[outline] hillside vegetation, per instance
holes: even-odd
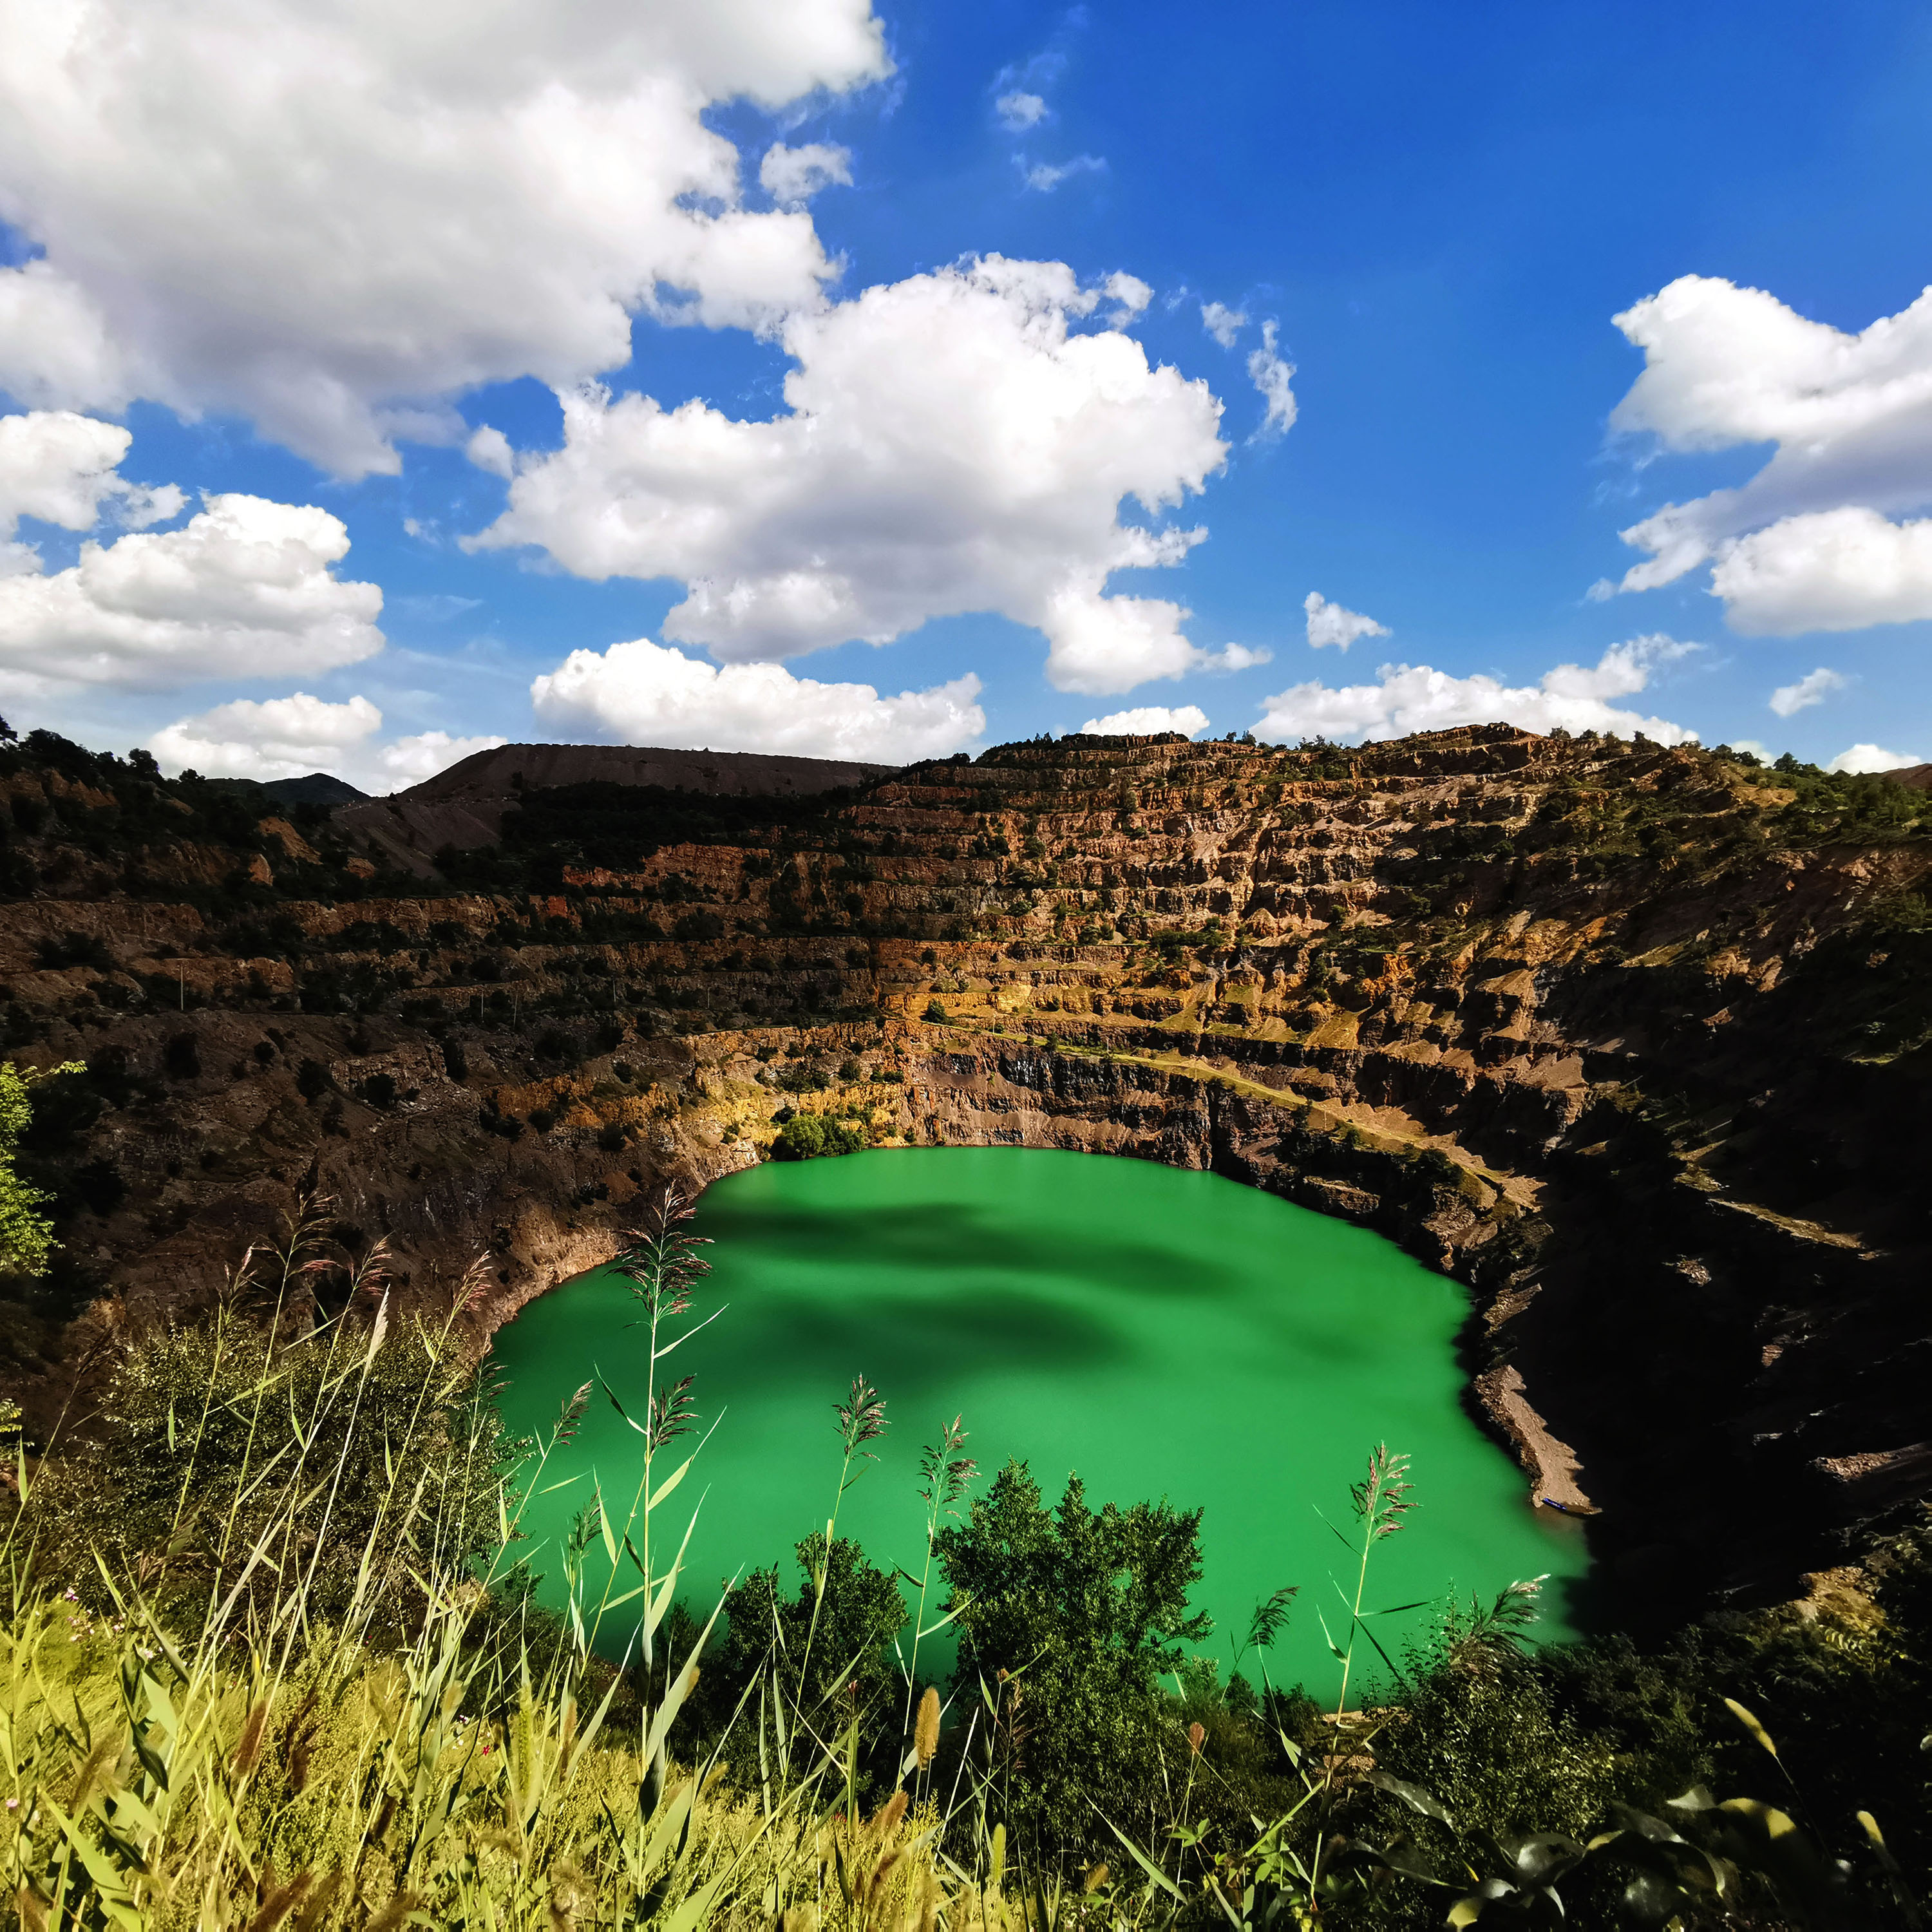
[[[801,798],[538,787],[469,851],[371,847],[340,818],[34,736],[4,748],[4,1146],[13,1273],[4,1336],[17,1410],[0,1738],[23,1924],[822,1926],[1470,1923],[1910,1927],[1926,1885],[1928,1654],[1924,1167],[1928,846],[1922,794],[1727,756],[1494,729],[1346,751],[1127,740],[1024,745]],[[1288,1576],[1220,1672],[1188,1659],[1200,1529],[1184,1498],[1118,1510],[1047,1492],[996,1444],[936,1440],[917,1511],[932,1556],[917,1593],[837,1532],[836,1503],[892,1406],[855,1385],[823,1442],[831,1533],[802,1523],[797,1558],[710,1599],[676,1572],[686,1398],[668,1385],[637,1406],[638,1495],[594,1498],[565,1557],[566,1615],[537,1609],[517,1526],[546,1448],[503,1440],[486,1379],[488,1334],[530,1294],[620,1253],[667,1337],[702,1284],[675,1220],[627,1250],[662,1196],[760,1158],[937,1140],[1058,1145],[1206,1166],[1384,1231],[1468,1285],[1473,1390],[1538,1491],[1587,1510],[1615,1639],[1531,1653],[1532,1580],[1490,1604],[1444,1604],[1414,1655],[1376,1652],[1376,1552],[1408,1500],[1397,1444],[1331,1510],[1360,1541],[1360,1590],[1336,1631],[1360,1696],[1325,1712],[1268,1670],[1279,1619],[1311,1612]],[[957,1631],[960,1664],[934,1677],[937,1628]],[[590,1590],[598,1547],[632,1580]]]

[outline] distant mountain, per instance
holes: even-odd
[[[263,782],[237,778],[218,782],[222,786],[258,803],[269,800],[284,806],[310,805],[331,808],[363,802],[370,796],[328,773],[316,772],[290,778]]]
[[[336,814],[338,829],[380,854],[386,862],[426,877],[433,874],[432,855],[447,845],[463,851],[495,844],[501,835],[504,814],[527,794],[566,786],[607,784],[724,797],[796,798],[860,784],[894,770],[890,766],[783,755],[596,745],[511,744],[474,753],[424,782],[386,798],[362,801]]]
[[[885,764],[776,754],[601,745],[508,744],[478,752],[396,796],[422,803],[453,799],[501,799],[522,790],[592,782],[651,786],[714,794],[755,796],[818,793],[881,776],[896,768]]]
[[[314,804],[333,806],[364,802],[370,796],[332,775],[316,772],[293,778],[266,782],[262,789],[289,804]]]

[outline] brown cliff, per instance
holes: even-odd
[[[214,1291],[221,1264],[305,1184],[333,1192],[349,1245],[386,1234],[416,1295],[446,1295],[477,1249],[490,1254],[489,1322],[613,1250],[641,1191],[670,1172],[697,1184],[757,1159],[791,1108],[838,1109],[884,1139],[1070,1146],[1210,1168],[1380,1229],[1469,1286],[1472,1403],[1522,1456],[1538,1493],[1601,1509],[1592,1532],[1612,1588],[1664,1616],[1715,1594],[1771,1591],[1932,1485],[1925,1167],[1930,803],[1880,781],[1762,771],[1720,753],[1532,736],[1497,726],[1345,752],[1138,739],[1017,745],[808,799],[626,794],[593,778],[524,790],[442,878],[381,875],[347,813],[224,849],[168,833],[177,800],[155,804],[136,854],[127,827],[86,838],[106,782],[18,769],[4,782],[46,817],[14,849],[37,878],[7,911],[0,951],[16,1056],[106,1065],[113,1093],[59,1159],[96,1177],[94,1208],[77,1179],[62,1228],[70,1295],[113,1292],[22,1370],[49,1389],[98,1324]]]

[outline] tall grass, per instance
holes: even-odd
[[[467,1286],[438,1321],[395,1318],[381,1248],[349,1268],[328,1247],[323,1203],[305,1206],[278,1246],[246,1256],[208,1324],[128,1341],[89,1436],[40,1460],[14,1452],[19,1506],[0,1543],[0,1781],[8,1895],[23,1928],[974,1928],[1410,1924],[1402,1901],[1432,1896],[1453,1922],[1556,1922],[1564,1886],[1612,1925],[1730,1924],[1742,1900],[1783,1901],[1790,1924],[1844,1922],[1844,1873],[1816,1851],[1805,1810],[1689,1792],[1670,1818],[1616,1810],[1591,1838],[1490,1836],[1377,1766],[1371,1744],[1392,1713],[1338,1707],[1323,1720],[1270,1689],[1260,1714],[1291,1787],[1286,1802],[1246,1815],[1226,1700],[1197,1668],[1151,1756],[1136,1828],[1094,1807],[1060,1836],[1113,1849],[1071,1863],[1042,1852],[1019,1797],[1030,1738],[1107,1717],[1035,1700],[1028,1663],[943,1695],[918,1675],[920,1643],[975,1608],[959,1592],[928,1622],[931,1571],[974,1474],[957,1418],[922,1460],[925,1559],[899,1675],[862,1698],[836,1604],[838,1505],[886,1426],[884,1402],[861,1377],[838,1409],[838,1471],[824,1534],[806,1539],[805,1593],[782,1615],[775,1588],[757,1666],[713,1726],[682,1725],[727,1596],[703,1623],[680,1612],[696,1429],[691,1382],[664,1367],[692,1332],[705,1267],[681,1204],[670,1196],[622,1260],[651,1343],[641,1410],[605,1389],[636,1436],[638,1472],[620,1510],[595,1485],[565,1550],[562,1615],[538,1610],[520,1556],[520,1522],[598,1390],[586,1382],[537,1442],[509,1444],[463,1334]],[[1347,1685],[1370,1632],[1371,1561],[1408,1506],[1406,1459],[1378,1448],[1357,1491],[1344,1624],[1330,1637]],[[1481,1683],[1505,1682],[1534,1597],[1526,1584],[1452,1623],[1448,1667]],[[1905,1925],[1916,1909],[1876,1821],[1859,1814]],[[1033,1520],[1022,1472],[1001,1478],[1010,1526]],[[1288,1607],[1284,1590],[1258,1611],[1250,1640],[1264,1650]],[[1390,1834],[1366,1800],[1395,1805],[1419,1824]],[[592,1588],[584,1559],[601,1544],[609,1574]],[[881,1750],[896,1773],[861,1799]]]
[[[595,1651],[601,1627],[633,1597],[647,1646],[679,1585],[678,1540],[652,1534],[688,1461],[664,1474],[663,1451],[688,1420],[682,1384],[649,1392],[635,1500],[621,1521],[596,1498],[594,1532],[634,1568],[630,1589],[573,1590],[561,1628],[534,1612],[514,1568],[519,1517],[589,1398],[580,1390],[512,1485],[485,1384],[458,1346],[461,1297],[438,1325],[392,1324],[380,1250],[350,1276],[346,1307],[325,1318],[309,1290],[328,1268],[320,1203],[298,1215],[279,1250],[248,1256],[199,1348],[165,1336],[128,1355],[133,1375],[170,1383],[123,1403],[159,1423],[167,1493],[135,1498],[128,1534],[115,1533],[111,1484],[87,1484],[86,1451],[14,1468],[21,1505],[0,1549],[10,1599],[0,1640],[0,1765],[9,1892],[26,1926],[399,1926],[405,1922],[543,1927],[766,1922],[776,1894],[815,1895],[863,1869],[862,1923],[933,1877],[932,1833],[867,1828],[824,1802],[827,1765],[811,1762],[756,1805],[720,1792],[712,1763],[669,1768],[664,1746],[694,1670],[688,1658],[654,1703],[638,1704],[632,1658],[614,1670]],[[652,1368],[677,1345],[658,1332],[687,1300],[694,1258],[674,1202],[627,1260],[653,1326]],[[494,1510],[484,1536],[470,1508],[481,1490]],[[385,1378],[392,1360],[405,1368],[412,1395]]]
[[[537,1610],[518,1557],[521,1517],[596,1392],[586,1384],[536,1443],[506,1444],[484,1379],[460,1342],[467,1285],[439,1322],[394,1320],[382,1251],[346,1270],[328,1250],[326,1203],[306,1204],[278,1246],[245,1257],[208,1325],[131,1342],[110,1386],[111,1439],[146,1445],[145,1468],[107,1471],[86,1444],[14,1467],[20,1506],[0,1544],[0,1778],[9,1893],[23,1926],[397,1928],[406,1923],[527,1927],[1014,1925],[1025,1915],[999,1820],[961,1843],[964,1796],[896,1790],[868,1817],[856,1802],[860,1730],[895,1712],[837,1708],[808,1668],[830,1562],[820,1561],[800,1667],[768,1670],[734,1726],[757,1725],[765,1777],[748,1793],[723,1778],[722,1741],[695,1762],[672,1762],[668,1744],[718,1613],[662,1656],[694,1514],[672,1508],[695,1456],[666,1454],[693,1426],[689,1378],[667,1373],[704,1268],[681,1204],[671,1196],[622,1259],[651,1334],[642,1414],[606,1389],[637,1436],[638,1474],[627,1508],[594,1490],[566,1551],[562,1618]],[[839,1413],[842,1497],[884,1427],[884,1404],[861,1378]],[[905,1770],[929,1784],[939,1742],[937,1691],[928,1690],[904,1744]],[[941,1510],[970,1473],[950,1454],[936,1477]],[[599,1542],[610,1574],[593,1590],[583,1558]],[[835,1548],[836,1499],[819,1550]]]

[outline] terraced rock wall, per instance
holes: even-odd
[[[411,1298],[443,1302],[480,1251],[479,1336],[532,1294],[614,1252],[642,1193],[674,1174],[692,1186],[765,1156],[790,1113],[836,1112],[878,1141],[1068,1146],[1213,1168],[1380,1229],[1469,1286],[1472,1403],[1520,1454],[1536,1493],[1584,1509],[1624,1615],[1776,1589],[1932,1486],[1926,1110],[1928,800],[1892,786],[1760,771],[1723,754],[1483,728],[1346,752],[1143,740],[1023,744],[771,809],[591,784],[528,795],[495,845],[432,854],[357,836],[355,818],[241,820],[204,789],[22,753],[7,761],[12,898],[0,926],[10,1051],[42,1065],[81,1059],[32,1156],[62,1198],[62,1268],[13,1306],[14,1380],[44,1404],[104,1331],[218,1292],[224,1267],[306,1187],[332,1194],[346,1248],[386,1238]]]

